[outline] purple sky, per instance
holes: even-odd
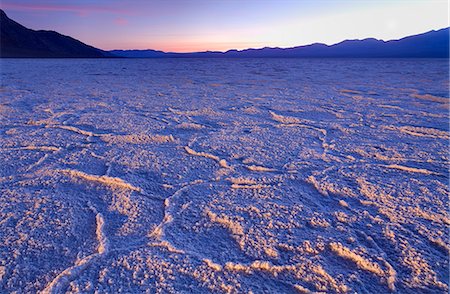
[[[289,47],[317,42],[332,44],[347,39],[373,37],[385,40],[398,38],[448,26],[448,2],[444,0],[375,0],[333,1],[318,0],[314,1],[296,0],[157,0],[147,1],[89,0],[63,1],[1,0],[0,5],[10,17],[29,28],[55,30],[102,49],[153,49],[180,52],[253,48],[268,46]]]

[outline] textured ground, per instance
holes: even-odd
[[[247,60],[1,60],[0,120],[0,292],[126,292],[303,293],[316,292],[403,293],[447,293],[449,284],[448,142],[449,138],[448,60],[332,60],[251,59]]]

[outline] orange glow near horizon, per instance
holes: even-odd
[[[121,48],[117,48],[113,46],[106,46],[105,50],[112,50],[116,49],[131,50],[133,49],[138,50],[142,50],[149,49],[162,51],[167,52],[175,52],[184,53],[204,51],[219,51],[223,52],[234,49],[241,50],[251,48],[257,48],[266,47],[266,44],[257,43],[253,43],[239,42],[233,43],[229,42],[225,43],[191,43],[185,42],[187,43],[172,44],[174,43],[132,43],[122,47]]]

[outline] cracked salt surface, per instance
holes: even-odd
[[[182,60],[12,60],[2,60],[0,100],[0,292],[84,293],[89,292],[160,292],[267,293],[352,292],[447,293],[449,284],[448,200],[449,80],[446,60],[306,60],[302,59]]]

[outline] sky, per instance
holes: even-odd
[[[398,39],[403,37],[449,26],[448,0],[314,0],[128,0],[41,0],[0,0],[0,6],[10,18],[29,28],[51,30],[74,37],[88,44],[105,50],[120,49],[152,49],[172,52],[223,51],[230,49],[239,49],[269,47],[290,47],[315,43],[334,44],[346,39],[361,39],[371,37],[384,40]]]

